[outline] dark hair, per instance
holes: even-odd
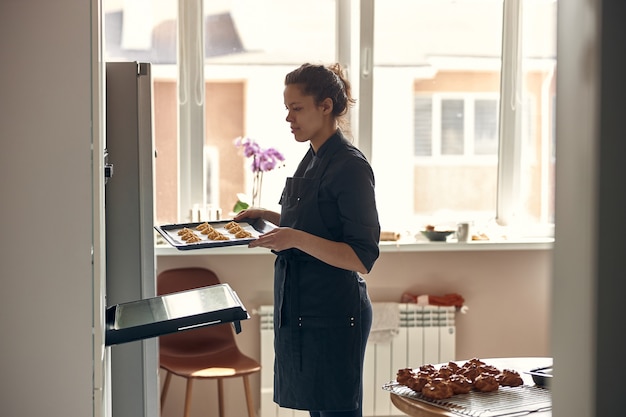
[[[332,114],[337,118],[339,125],[343,130],[347,130],[348,124],[348,120],[344,117],[347,113],[350,107],[356,102],[351,96],[351,90],[349,81],[345,78],[341,65],[337,63],[328,66],[306,63],[286,75],[285,80],[285,85],[297,84],[301,85],[303,94],[313,96],[317,105],[327,98],[331,99],[333,103],[333,109]]]

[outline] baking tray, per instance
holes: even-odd
[[[488,392],[482,392],[472,391],[467,394],[458,394],[444,400],[432,400],[395,381],[391,381],[381,388],[394,394],[446,410],[451,413],[461,416],[495,417],[500,416],[523,415],[541,411],[547,411],[551,409],[551,391],[535,386],[523,385],[516,387],[499,387],[498,391]]]
[[[273,224],[260,218],[254,219],[243,219],[236,222],[245,230],[251,233],[253,237],[245,238],[236,238],[223,227],[233,220],[227,219],[216,221],[208,221],[206,222],[219,232],[229,237],[229,240],[222,240],[218,241],[210,240],[199,231],[195,229],[198,225],[205,223],[204,221],[198,222],[162,225],[154,227],[170,245],[180,250],[191,250],[207,248],[213,248],[240,245],[246,245],[259,237],[259,235],[266,233],[277,227]],[[197,242],[189,243],[183,240],[177,233],[184,228],[188,228],[203,240]]]
[[[549,388],[552,380],[553,372],[552,365],[544,367],[530,369],[532,370],[525,372],[530,375],[531,375],[535,384],[541,387]]]
[[[244,306],[237,295],[228,284],[224,283],[210,286],[167,294],[140,300],[114,305],[106,309],[106,319],[105,346],[130,342],[201,327],[231,322],[234,326],[237,333],[241,331],[240,321],[248,319],[249,315]]]

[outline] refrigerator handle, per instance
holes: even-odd
[[[108,160],[108,151],[106,148],[104,151],[104,179],[105,185],[108,181],[110,177],[111,178],[112,177],[114,172],[114,168],[113,164],[109,163]]]

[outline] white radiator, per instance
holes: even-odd
[[[414,368],[427,363],[442,363],[455,359],[455,307],[421,306],[403,303],[398,305],[400,313],[400,322],[399,333],[388,343],[369,343],[366,348],[364,371],[364,387],[363,416],[390,416],[404,415],[391,404],[388,393],[380,387],[394,378],[398,369],[409,367]],[[261,417],[293,417],[308,416],[307,412],[280,408],[273,401],[273,363],[274,359],[273,340],[273,306],[260,306],[261,356]]]

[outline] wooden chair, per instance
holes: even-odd
[[[243,377],[245,395],[249,417],[255,417],[254,406],[250,388],[249,375],[260,371],[261,365],[255,360],[241,353],[236,344],[234,331],[230,322],[167,335],[161,336],[159,350],[160,367],[166,371],[166,375],[161,395],[161,409],[165,400],[172,374],[186,378],[186,387],[184,417],[189,417],[193,380],[198,379],[217,379],[219,416],[224,417],[223,378]],[[182,268],[164,271],[157,276],[157,292],[160,295],[217,284],[221,283],[214,272],[203,268]]]

